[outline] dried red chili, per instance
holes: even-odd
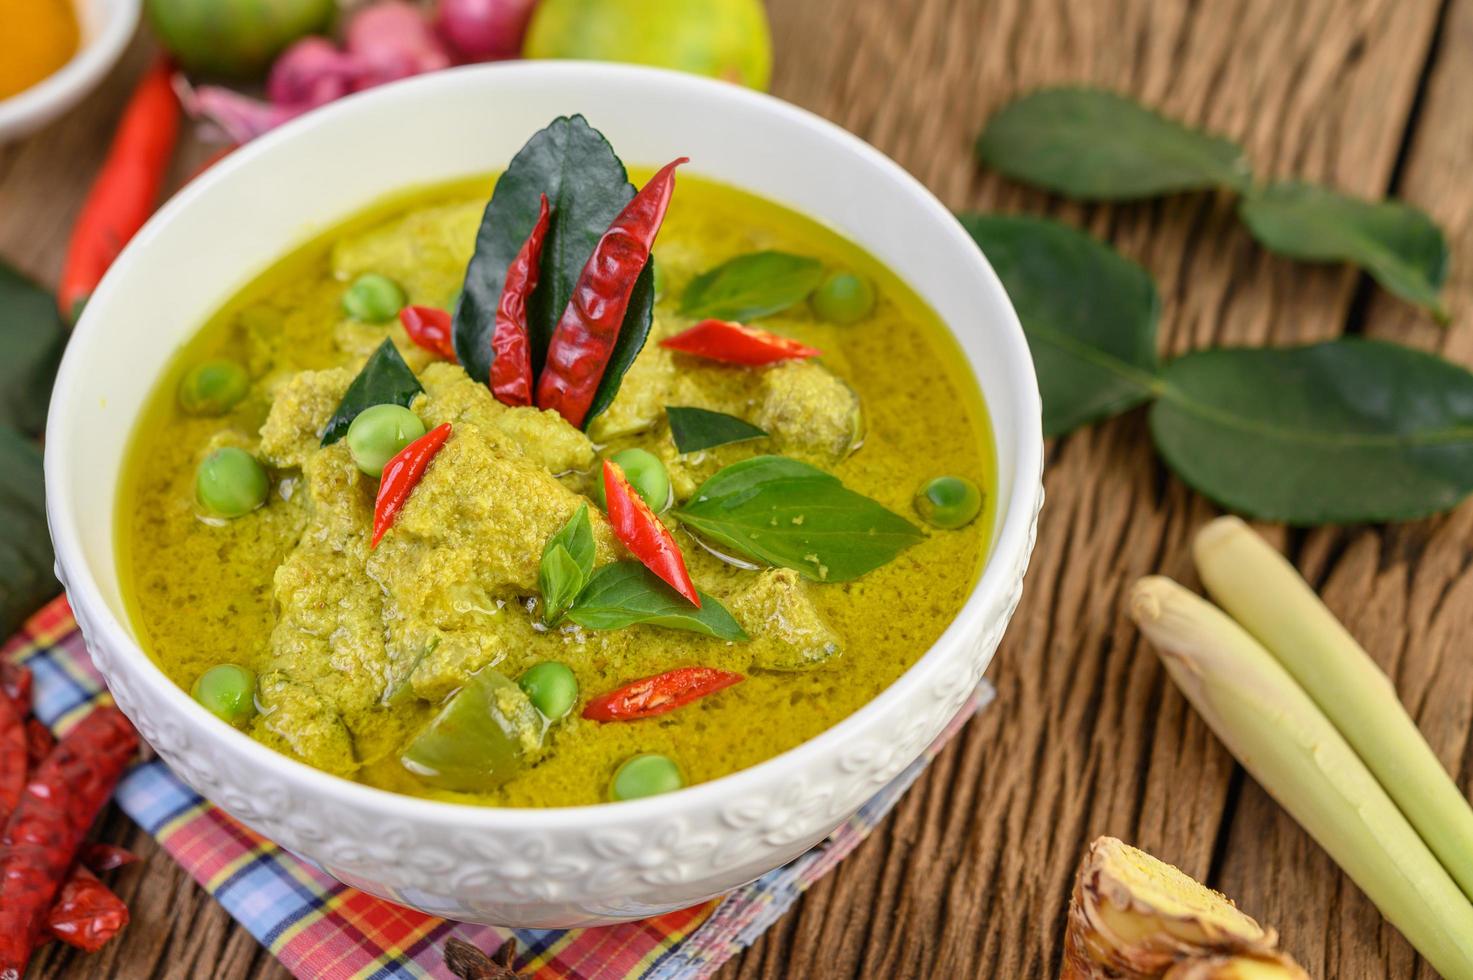
[[[22,976],[32,951],[43,930],[50,907],[68,873],[85,832],[111,794],[123,770],[138,748],[137,736],[128,720],[114,706],[96,708],[65,736],[32,776],[0,839],[0,976]]]
[[[23,715],[28,714],[32,701],[33,680],[30,670],[24,666],[7,661],[0,661],[0,692],[12,700]]]
[[[666,165],[638,192],[601,237],[580,274],[570,300],[552,336],[537,390],[537,406],[557,411],[573,425],[581,428],[611,358],[637,277],[648,262],[651,250],[674,190],[674,169],[689,159],[683,157]]]
[[[698,699],[736,684],[746,679],[741,674],[707,667],[684,667],[635,681],[614,691],[591,700],[582,711],[583,718],[604,722],[636,720],[666,713]]]
[[[0,826],[4,825],[22,797],[27,777],[27,738],[23,715],[10,696],[0,693]]]
[[[604,460],[603,475],[608,519],[616,536],[637,559],[697,608],[701,605],[699,595],[687,571],[682,554],[671,533],[630,485],[621,468],[610,460]]]
[[[490,371],[490,387],[497,400],[511,406],[531,406],[533,397],[533,379],[527,318],[527,305],[538,283],[542,248],[550,225],[550,211],[547,196],[542,194],[538,220],[508,268],[497,310],[492,341],[493,356]]]
[[[433,307],[407,306],[400,309],[399,318],[409,337],[416,345],[451,361],[456,360],[452,337],[452,315],[447,311]]]
[[[756,328],[729,321],[709,319],[700,322],[680,333],[659,342],[662,347],[695,356],[730,364],[757,366],[788,360],[819,356],[822,352],[791,339]]]
[[[78,860],[80,864],[95,873],[99,873],[116,869],[136,862],[140,859],[136,854],[120,846],[99,842],[85,842],[79,851]]]
[[[26,751],[26,760],[30,769],[34,769],[53,749],[55,745],[55,738],[45,724],[35,717],[25,718]]]
[[[88,194],[72,232],[58,293],[58,303],[63,315],[74,320],[87,296],[91,293],[120,251],[148,219],[158,198],[179,132],[180,107],[171,82],[171,65],[160,56],[142,77],[125,109],[106,158]]]
[[[388,529],[422,477],[430,462],[443,446],[451,433],[451,423],[443,423],[408,445],[389,461],[384,467],[376,500],[371,547],[375,547]]]
[[[49,934],[60,941],[88,952],[96,952],[129,922],[127,905],[86,867],[77,866],[62,887],[46,918],[46,927]]]

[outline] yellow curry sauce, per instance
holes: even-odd
[[[71,0],[0,0],[0,42],[3,46],[3,54],[0,58],[0,99],[8,98],[36,84],[65,65],[77,51],[79,40],[79,27]]]
[[[410,344],[400,324],[372,325],[346,319],[339,305],[347,281],[367,271],[400,281],[412,304],[445,306],[461,284],[489,187],[485,180],[435,188],[387,203],[292,254],[242,292],[175,359],[137,427],[118,505],[120,568],[135,627],[151,656],[185,689],[214,664],[236,662],[260,674],[262,714],[246,730],[267,744],[326,770],[407,794],[491,805],[552,806],[602,802],[618,764],[638,753],[660,752],[677,761],[688,785],[717,778],[788,750],[839,722],[896,680],[949,625],[980,571],[992,529],[995,478],[987,415],[959,351],[931,311],[888,270],[829,230],[787,209],[721,185],[683,174],[654,252],[664,280],[650,341],[609,410],[589,425],[590,442],[553,413],[504,408],[461,370]],[[596,458],[629,446],[645,447],[665,461],[678,499],[723,466],[759,453],[783,453],[811,462],[919,525],[911,500],[922,482],[941,473],[967,477],[984,490],[982,516],[960,531],[935,530],[885,565],[849,583],[807,583],[785,570],[750,571],[718,560],[670,520],[697,585],[722,599],[753,639],[742,644],[646,625],[597,632],[566,626],[539,632],[527,610],[543,541],[592,484]],[[550,729],[547,751],[497,790],[472,795],[431,788],[402,766],[399,753],[471,671],[489,665],[511,679],[543,659],[563,661],[577,674],[579,702],[664,670],[696,664],[742,672],[745,682],[667,714],[634,722],[598,723],[573,713]],[[690,325],[676,313],[686,283],[729,257],[761,249],[781,249],[859,272],[874,282],[880,300],[869,318],[847,327],[819,322],[805,303],[761,320],[759,325],[823,350],[821,361],[754,369],[715,365],[661,350],[656,341]],[[347,382],[387,335],[428,390],[413,406],[428,426],[450,419],[491,448],[435,461],[384,542],[369,554],[359,524],[350,539],[332,538],[332,521],[362,521],[377,484],[355,472],[341,443],[318,451],[315,441]],[[223,444],[258,452],[273,468],[267,506],[229,523],[202,518],[194,494],[194,469],[206,453]],[[188,366],[217,355],[237,359],[251,371],[252,392],[224,418],[191,418],[178,409],[174,389]],[[697,405],[748,417],[774,436],[679,457],[662,414],[666,404]],[[830,453],[825,405],[853,391],[863,412],[863,439],[858,451]],[[424,617],[437,639],[403,669],[381,657]],[[819,638],[835,656],[801,670],[790,669],[788,637]],[[592,505],[600,563],[618,556],[606,523]],[[501,567],[520,585],[489,596],[475,583]],[[502,513],[527,514],[528,527],[501,527]],[[441,526],[453,513],[481,537]],[[809,405],[814,418],[789,417]]]

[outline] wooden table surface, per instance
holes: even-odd
[[[1353,332],[1412,343],[1473,364],[1473,0],[771,0],[778,63],[773,91],[849,128],[901,162],[952,207],[1056,214],[1107,238],[1154,273],[1163,295],[1162,345],[1171,354],[1210,344],[1291,344]],[[1162,470],[1139,412],[1051,444],[1044,520],[1021,608],[990,672],[1000,700],[950,746],[874,835],[721,976],[1054,977],[1074,865],[1089,839],[1107,832],[1139,845],[1234,896],[1247,911],[1280,928],[1285,946],[1317,977],[1431,977],[1433,973],[1300,829],[1233,762],[1178,694],[1122,614],[1122,590],[1138,576],[1159,570],[1194,584],[1186,542],[1216,510]],[[1349,268],[1304,266],[1266,255],[1237,224],[1229,198],[1202,194],[1122,207],[1077,207],[1009,183],[974,166],[969,147],[987,113],[1021,90],[1056,82],[1089,82],[1121,90],[1241,140],[1262,174],[1306,176],[1370,198],[1394,194],[1425,208],[1447,229],[1455,256],[1448,296],[1456,324],[1444,331]],[[1292,532],[1266,527],[1388,671],[1437,752],[1466,789],[1473,781],[1473,548],[1473,505],[1417,523]],[[122,937],[93,958],[52,949],[39,956],[35,976],[279,978],[285,971],[124,816],[109,814],[99,832],[148,858],[118,879],[134,920]],[[141,41],[98,93],[64,120],[0,154],[0,254],[50,283],[56,281],[67,231],[129,87],[148,54]],[[207,150],[192,145],[176,169],[186,174]]]

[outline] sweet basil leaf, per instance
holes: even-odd
[[[765,437],[769,434],[764,430],[735,416],[696,407],[666,406],[666,412],[673,439],[679,452],[685,454],[737,442]]]
[[[1411,519],[1450,509],[1473,490],[1473,373],[1433,355],[1394,344],[1353,337],[1294,349],[1223,349],[1189,354],[1167,366],[1163,393],[1150,412],[1151,431],[1161,454],[1186,483],[1230,509],[1256,518],[1306,525]]]
[[[538,286],[528,305],[528,323],[534,374],[541,371],[550,338],[572,294],[576,281],[600,237],[636,192],[623,165],[604,136],[579,115],[557,118],[525,144],[499,179],[483,217],[454,321],[454,342],[458,358],[471,376],[481,382],[489,379],[492,333],[507,269],[537,221],[542,193],[547,195],[551,209],[550,226],[544,243]],[[636,281],[614,353],[589,412],[590,420],[611,403],[623,375],[647,338],[653,314],[653,268],[651,263]]]
[[[981,161],[1013,178],[1077,198],[1100,200],[1135,199],[1210,187],[1245,189],[1251,180],[1250,168],[1239,145],[1175,122],[1123,96],[1102,90],[1082,88],[1058,88],[1035,91],[1006,105],[989,120],[975,147]]]
[[[10,636],[33,611],[62,590],[54,575],[54,556],[46,522],[41,451],[28,439],[13,429],[0,427],[0,635]]]
[[[8,265],[0,262],[0,426],[10,426],[28,435],[38,436],[44,427],[52,384],[59,365],[67,334],[51,294]]]
[[[560,530],[550,538],[544,549],[539,568],[539,588],[543,598],[543,621],[548,625],[555,625],[587,583],[592,572],[595,555],[595,544],[589,519],[587,505],[583,504]]]
[[[682,296],[680,315],[688,317],[743,321],[777,313],[801,302],[817,287],[823,272],[822,264],[816,259],[778,251],[761,251],[735,257],[698,276],[688,284]]]
[[[539,571],[539,586],[543,600],[542,621],[549,626],[556,625],[561,619],[586,584],[587,578],[565,546],[558,544],[549,547],[542,556]]]
[[[960,214],[961,223],[982,249],[1008,292],[1029,340],[1042,395],[1044,435],[1052,437],[1121,412],[1150,399],[1159,382],[1156,337],[1160,303],[1154,283],[1146,271],[1096,239],[1069,226],[1050,220],[1017,216]]]
[[[740,625],[716,599],[698,590],[702,606],[697,609],[636,560],[604,565],[594,573],[587,586],[567,613],[567,618],[588,629],[608,630],[643,624],[690,631],[729,641],[743,641],[748,638]]]
[[[336,442],[345,436],[351,423],[363,411],[378,404],[393,404],[408,407],[423,388],[392,342],[386,339],[368,359],[358,375],[350,385],[325,428],[321,445],[326,446]]]
[[[724,468],[708,479],[685,505],[672,513],[687,527],[749,558],[794,569],[811,580],[834,582],[850,580],[884,564],[924,536],[915,526],[871,499],[846,488],[838,478],[815,467],[783,456],[758,456]]]
[[[1270,184],[1245,196],[1239,206],[1239,214],[1254,236],[1270,250],[1298,259],[1314,261],[1345,261],[1361,266],[1387,290],[1446,319],[1439,294],[1448,272],[1449,250],[1441,230],[1425,213],[1404,203],[1392,201],[1372,202],[1350,197],[1321,186],[1300,182]]]

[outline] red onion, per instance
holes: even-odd
[[[417,74],[448,67],[452,60],[419,9],[401,0],[382,0],[356,12],[347,24],[346,45],[348,53],[356,57],[364,67],[354,87],[358,90]]]
[[[454,52],[464,61],[500,60],[518,56],[536,0],[439,0],[434,28]]]
[[[365,70],[358,58],[341,50],[326,38],[313,36],[299,40],[282,53],[271,69],[267,84],[267,94],[271,102],[282,106],[318,107],[353,91],[355,83]]]

